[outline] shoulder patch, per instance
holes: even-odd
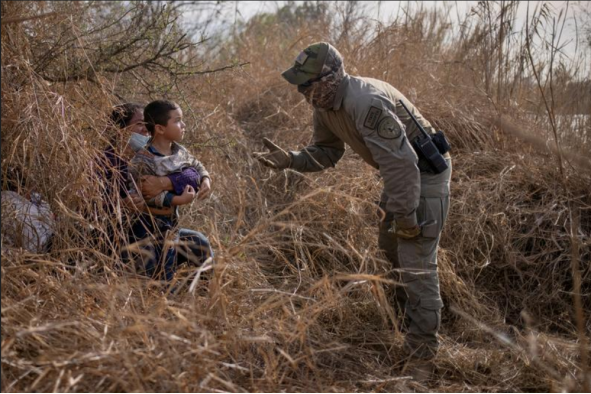
[[[379,123],[378,128],[378,135],[385,139],[395,139],[400,137],[402,133],[402,129],[399,123],[391,116],[387,116],[382,119]]]
[[[378,121],[382,112],[383,111],[379,108],[374,106],[371,106],[369,111],[365,119],[364,123],[364,127],[365,127],[369,129],[375,129]]]

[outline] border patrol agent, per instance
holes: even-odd
[[[346,143],[369,164],[379,170],[384,183],[380,206],[387,214],[379,229],[379,245],[402,277],[404,288],[397,289],[397,301],[404,306],[409,324],[404,346],[411,359],[430,359],[436,354],[438,347],[437,333],[440,325],[442,306],[437,269],[437,252],[440,235],[448,213],[451,164],[449,153],[443,155],[448,170],[435,174],[413,148],[412,141],[420,135],[420,130],[400,103],[402,101],[428,134],[435,134],[433,127],[402,94],[388,83],[374,79],[351,76],[345,73],[342,56],[331,44],[321,42],[308,46],[295,60],[295,64],[281,75],[290,83],[297,86],[298,90],[314,108],[313,120],[314,130],[311,144],[302,150],[287,152],[267,139],[262,140],[269,151],[254,154],[263,164],[276,169],[290,168],[302,172],[320,171],[335,166],[344,153]]]

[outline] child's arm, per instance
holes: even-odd
[[[190,185],[186,185],[185,188],[180,196],[175,195],[171,200],[171,205],[174,206],[189,204],[194,200],[196,193],[194,188]]]
[[[199,175],[200,179],[202,180],[205,178],[210,178],[209,172],[206,169],[202,163],[193,156],[191,156],[191,167],[192,167],[196,170]]]
[[[200,161],[193,157],[193,161],[192,165],[199,174],[201,181],[199,191],[197,196],[198,200],[202,200],[206,198],[209,194],[211,190],[211,178],[208,172]]]
[[[173,193],[166,191],[162,192],[152,199],[148,201],[148,206],[154,206],[160,208],[167,208],[175,206],[183,205],[191,203],[195,197],[196,193],[194,188],[190,185],[186,185],[181,195],[177,195]]]

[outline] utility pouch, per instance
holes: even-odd
[[[422,236],[426,238],[436,238],[439,234],[439,226],[437,222],[438,221],[430,221],[432,222],[426,224],[422,226],[421,231]]]
[[[440,130],[431,136],[433,142],[441,154],[443,155],[451,150],[451,147],[443,132],[443,131]]]
[[[418,136],[412,143],[413,147],[420,159],[422,157],[428,165],[431,170],[436,174],[439,174],[443,172],[448,169],[447,163],[432,139],[428,136]]]
[[[412,141],[412,145],[419,157],[419,161],[423,159],[433,173],[440,174],[449,168],[443,156],[448,151],[450,146],[442,131],[439,131],[433,136],[427,133],[415,117],[401,99],[399,102],[411,118],[420,131],[422,133]]]

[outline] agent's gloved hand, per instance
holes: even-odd
[[[404,227],[396,223],[396,220],[394,220],[390,229],[389,228],[389,232],[393,233],[397,236],[404,239],[413,239],[421,234],[421,227],[417,224],[411,227]]]
[[[292,160],[291,155],[280,147],[275,144],[270,140],[266,138],[263,138],[263,142],[266,148],[269,149],[269,152],[253,152],[254,155],[260,162],[266,166],[277,169],[282,169],[289,168]]]

